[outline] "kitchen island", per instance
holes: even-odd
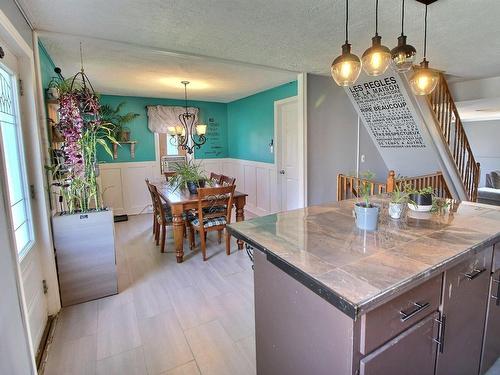
[[[494,247],[500,240],[500,210],[492,206],[469,203],[455,204],[447,214],[408,213],[400,220],[391,220],[387,214],[388,199],[378,196],[374,201],[382,207],[378,231],[364,232],[356,228],[352,216],[353,200],[275,214],[231,225],[230,232],[253,249],[255,265],[255,299],[257,370],[259,375],[276,374],[483,374],[500,355],[500,286],[500,246]]]

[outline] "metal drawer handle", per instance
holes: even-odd
[[[429,307],[430,305],[428,302],[423,304],[418,303],[414,301],[414,305],[416,308],[411,311],[407,312],[403,311],[400,311],[401,316],[400,321],[404,322],[418,314],[420,312]]]
[[[472,280],[479,276],[479,275],[485,271],[486,271],[486,268],[482,268],[484,269],[475,269],[469,273],[466,273],[465,276],[467,279]]]

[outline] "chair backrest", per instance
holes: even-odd
[[[211,181],[216,184],[219,185],[221,184],[221,180],[223,176],[222,175],[211,172],[210,175],[210,181]]]
[[[152,186],[147,178],[146,177],[145,181],[149,192],[151,197],[152,203],[152,207],[154,212],[156,210],[155,203],[155,199],[153,195]]]
[[[176,172],[168,171],[163,173],[167,182],[168,182],[168,180],[172,177],[176,175]]]
[[[152,198],[154,202],[155,210],[154,208],[154,213],[159,221],[160,223],[165,225],[167,224],[166,215],[162,199],[158,192],[157,188],[155,185],[149,184],[148,186],[150,187],[151,191]]]
[[[230,186],[235,184],[236,178],[231,177],[223,175],[221,176],[220,185],[225,186]]]
[[[204,218],[216,217],[220,217],[224,216],[226,219],[226,223],[229,224],[231,219],[231,215],[233,202],[233,197],[235,189],[235,185],[230,185],[230,186],[198,188],[198,216],[200,223],[203,223]],[[225,208],[223,212],[220,211],[221,206]]]

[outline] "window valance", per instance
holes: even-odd
[[[165,106],[157,105],[155,106],[147,106],[148,123],[148,127],[151,132],[158,133],[168,133],[168,127],[176,126],[180,124],[179,115],[185,112],[186,108],[181,106]],[[199,113],[199,109],[195,107],[188,107],[188,111],[196,115],[196,120],[194,125],[198,124]]]

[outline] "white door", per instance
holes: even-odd
[[[40,253],[35,236],[35,227],[31,208],[32,204],[28,179],[28,173],[23,142],[23,126],[19,104],[19,92],[18,85],[19,79],[17,58],[10,52],[5,43],[0,41],[6,56],[0,61],[0,179],[3,184],[5,207],[7,221],[10,226],[16,248],[21,271],[22,287],[24,294],[27,311],[26,311],[33,351],[36,352],[46,324],[48,315],[47,303],[42,282],[43,277]]]
[[[303,193],[303,138],[298,119],[298,102],[297,97],[292,97],[275,102],[277,142],[277,155],[278,179],[281,208],[282,211],[296,209],[304,206]]]

